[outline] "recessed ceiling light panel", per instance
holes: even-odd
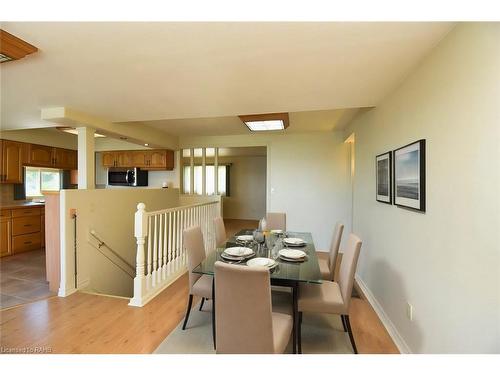
[[[239,116],[242,122],[248,127],[250,131],[260,132],[265,131],[278,131],[283,130],[287,128],[289,124],[289,120],[288,113],[273,113],[271,114],[265,114],[245,115]]]
[[[70,127],[57,127],[58,130],[71,134],[76,135],[78,135],[78,133],[77,129]],[[97,133],[94,133],[94,137],[97,138],[101,138],[106,137],[105,135]]]

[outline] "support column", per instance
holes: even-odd
[[[218,162],[219,150],[217,146],[215,149],[214,147],[214,195],[218,195]]]
[[[95,140],[94,135],[96,130],[88,127],[77,127],[78,135],[78,189],[95,189]]]

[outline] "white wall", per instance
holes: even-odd
[[[416,353],[500,353],[500,247],[499,195],[500,155],[499,133],[500,125],[500,24],[461,24],[449,34],[402,85],[374,109],[356,118],[346,135],[355,132],[356,169],[354,187],[354,230],[363,240],[358,276],[369,289],[402,338],[401,345]],[[423,214],[375,202],[375,155],[391,150],[422,138],[426,139],[427,212]],[[414,305],[414,322],[406,318],[406,301]]]
[[[92,229],[96,231],[103,241],[135,267],[136,249],[136,243],[134,235],[134,216],[138,202],[146,203],[146,210],[150,211],[179,206],[179,189],[155,189],[129,188],[131,189],[61,190],[61,234],[61,272],[61,280],[60,295],[66,295],[74,291],[74,258],[73,221],[70,216],[69,210],[74,207],[77,211],[78,281],[79,286],[85,286],[88,282],[90,290],[106,294],[126,296],[131,296],[133,289],[133,280],[109,261],[94,248],[97,243],[89,233]]]
[[[329,248],[334,225],[338,221],[345,223],[345,232],[350,233],[350,209],[351,205],[350,194],[349,150],[347,144],[343,143],[343,138],[340,132],[331,133],[316,133],[296,135],[291,135],[273,140],[268,155],[270,166],[269,182],[270,200],[268,211],[287,212],[287,230],[311,232],[317,248],[325,251]]]
[[[267,210],[287,212],[287,228],[291,230],[311,232],[317,248],[325,251],[329,248],[334,225],[338,221],[344,222],[346,234],[350,231],[351,218],[350,213],[351,202],[349,148],[343,141],[343,132],[318,132],[290,134],[286,133],[256,134],[236,136],[202,137],[184,137],[180,139],[180,148],[206,147],[267,146]]]
[[[266,156],[234,156],[219,158],[219,164],[231,164],[230,171],[230,196],[223,198],[223,218],[234,219],[258,220],[265,216],[266,212]]]

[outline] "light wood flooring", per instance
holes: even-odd
[[[188,292],[188,277],[186,273],[176,281],[143,308],[128,307],[128,299],[108,297],[78,292],[65,298],[53,297],[0,311],[0,344],[3,348],[44,347],[53,353],[151,353],[180,322],[184,316]],[[399,352],[371,306],[365,299],[353,298],[350,308],[351,322],[359,353],[397,353]],[[248,227],[248,223],[243,223],[237,228],[237,223],[226,223],[228,235],[233,231]]]

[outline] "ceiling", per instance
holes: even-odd
[[[236,116],[226,116],[224,117],[201,118],[185,119],[161,120],[124,123],[125,124],[136,124],[139,126],[144,125],[162,130],[170,134],[180,136],[187,136],[194,135],[199,136],[248,134],[252,133],[242,121]],[[346,109],[315,111],[293,112],[289,113],[289,119],[290,125],[286,130],[287,133],[338,130],[343,128],[353,116],[357,113],[358,109]]]
[[[199,135],[239,134],[247,131],[235,116],[245,114],[280,112],[291,112],[291,131],[332,129],[337,109],[374,106],[402,80],[454,25],[447,23],[164,23],[141,22],[133,23],[58,23],[54,22],[32,23],[2,23],[2,28],[39,48],[38,52],[21,60],[1,64],[1,117],[3,129],[34,128],[53,125],[40,119],[40,108],[62,106],[76,109],[113,122],[135,122],[150,125],[176,135],[194,134]],[[309,129],[312,122],[317,129]]]

